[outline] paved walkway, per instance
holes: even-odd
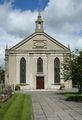
[[[36,120],[82,120],[82,103],[71,102],[69,101],[65,101],[65,97],[61,95],[57,94],[54,92],[44,92],[46,91],[41,92],[37,91],[39,92],[30,92],[32,100],[33,110],[33,119]]]

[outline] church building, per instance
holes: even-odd
[[[56,40],[46,33],[44,31],[43,25],[43,21],[40,13],[39,13],[36,21],[35,22],[36,26],[35,28],[35,32],[31,35],[26,38],[22,41],[11,48],[10,49],[6,48],[5,53],[5,84],[9,84],[10,85],[14,84],[15,87],[18,83],[20,85],[21,89],[26,90],[34,90],[39,89],[52,90],[59,89],[61,84],[64,84],[66,88],[71,88],[71,86],[72,86],[70,81],[64,82],[62,66],[63,60],[64,62],[64,57],[70,54],[70,52],[69,48],[68,48]]]

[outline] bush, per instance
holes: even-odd
[[[60,85],[60,89],[61,91],[64,87],[65,89],[65,85],[63,84]]]
[[[20,84],[16,84],[15,86],[15,90],[20,90]]]
[[[20,86],[26,86],[28,84],[24,83],[20,83]]]

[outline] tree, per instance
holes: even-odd
[[[63,71],[64,79],[66,80],[70,80],[71,79],[73,83],[78,85],[79,92],[82,93],[82,51],[76,51],[74,52],[73,52],[69,58],[70,59],[66,58],[65,59],[63,65]]]
[[[4,84],[4,76],[5,72],[0,66],[0,83],[3,82]]]
[[[75,68],[76,68],[75,72],[76,74],[75,75],[77,76],[75,76],[78,82],[79,92],[82,93],[82,51],[79,52],[79,56],[77,56],[76,60],[76,64]]]

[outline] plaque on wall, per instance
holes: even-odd
[[[47,48],[47,41],[45,40],[34,40],[33,48],[35,48],[42,49],[40,48],[45,49]]]

